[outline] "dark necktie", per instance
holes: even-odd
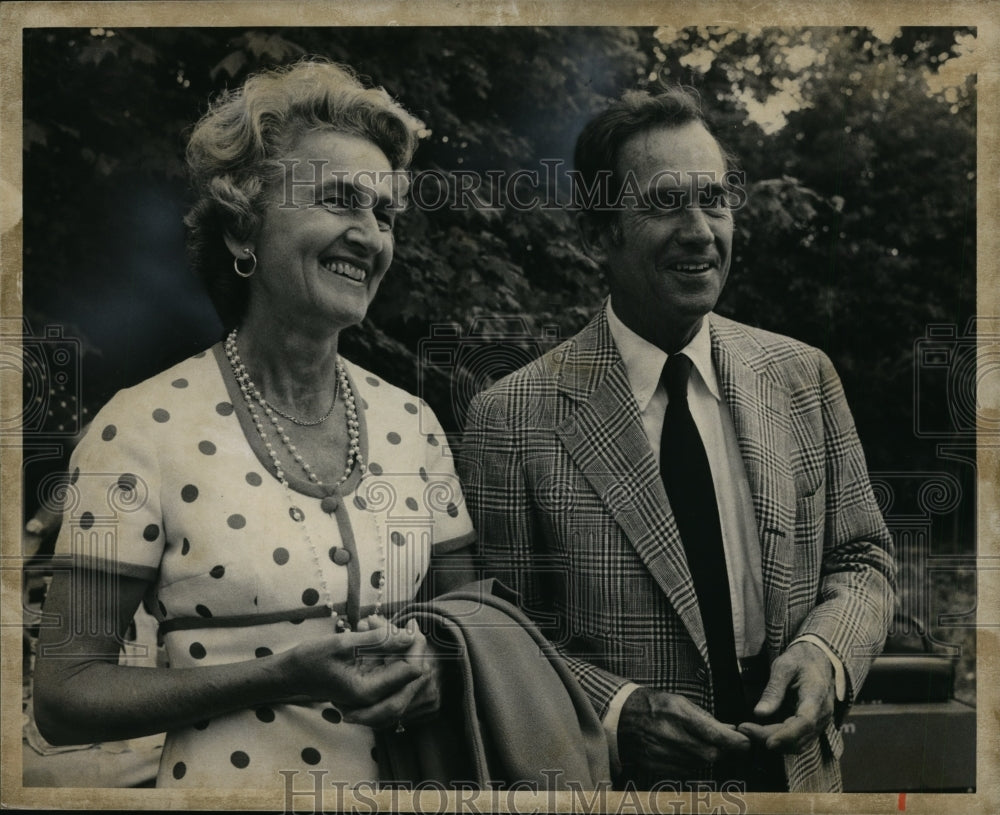
[[[660,455],[660,471],[669,501],[677,523],[693,580],[707,641],[714,691],[715,715],[720,721],[734,723],[744,721],[746,716],[742,685],[735,650],[730,593],[716,497],[709,463],[704,446],[688,406],[687,387],[692,365],[691,360],[682,353],[669,356],[662,375],[669,399],[661,438]]]

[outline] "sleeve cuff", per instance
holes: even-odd
[[[844,702],[846,698],[846,673],[842,662],[823,640],[817,636],[812,634],[803,634],[797,638],[791,643],[792,645],[798,642],[808,642],[813,644],[820,648],[826,655],[832,663],[834,670],[836,700],[839,702]]]
[[[602,721],[607,738],[609,749],[609,754],[612,771],[617,774],[621,768],[618,745],[618,736],[617,732],[621,711],[628,698],[639,686],[630,682],[620,688],[610,702],[606,713]]]

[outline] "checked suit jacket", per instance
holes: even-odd
[[[711,712],[713,707],[707,648],[695,592],[674,517],[603,309],[580,333],[477,396],[470,406],[459,465],[469,508],[479,535],[481,557],[489,572],[520,593],[522,606],[562,652],[601,718],[626,680],[679,694]],[[768,657],[773,661],[796,637],[809,632],[821,638],[843,662],[849,683],[845,711],[883,645],[894,603],[895,569],[891,538],[874,500],[860,443],[838,378],[828,358],[814,347],[710,314],[712,357],[734,425],[751,492],[761,547]],[[833,724],[800,755],[786,757],[785,765],[791,791],[839,791],[842,738]]]

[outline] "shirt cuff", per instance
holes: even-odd
[[[612,699],[602,722],[607,737],[611,767],[614,772],[618,772],[621,768],[618,744],[618,726],[622,708],[630,695],[640,687],[636,683],[629,682],[621,687]]]
[[[838,702],[843,702],[846,698],[846,676],[844,667],[842,661],[833,652],[825,642],[817,636],[812,634],[803,634],[794,640],[791,644],[793,645],[798,642],[808,642],[813,644],[820,648],[826,655],[833,665],[835,677],[835,688],[836,698]]]

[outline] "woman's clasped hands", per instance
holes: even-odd
[[[287,687],[298,689],[291,701],[330,701],[342,712],[345,721],[378,729],[394,727],[433,715],[440,705],[441,666],[429,642],[413,619],[403,628],[399,628],[381,617],[373,615],[360,621],[356,631],[337,633],[301,644],[277,657],[288,680]]]

